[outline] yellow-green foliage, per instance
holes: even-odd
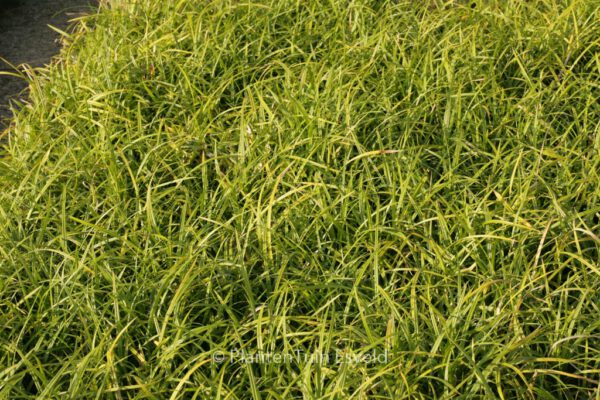
[[[57,61],[31,78],[30,102],[17,112],[0,160],[0,399],[330,399],[588,399],[600,396],[600,83],[600,4],[596,0],[399,1],[353,0],[142,0],[119,1],[80,21]],[[241,359],[241,354],[294,355],[282,361]],[[317,362],[298,355],[349,355]],[[368,354],[385,354],[385,361],[364,362]]]

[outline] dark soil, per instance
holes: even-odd
[[[61,30],[67,29],[70,20],[93,10],[97,3],[97,0],[0,0],[0,71],[15,71],[10,65],[18,66],[24,64],[36,67],[46,65],[59,50],[58,33],[50,29],[49,24]],[[0,132],[6,127],[10,116],[9,102],[23,95],[27,85],[23,79],[0,75]]]

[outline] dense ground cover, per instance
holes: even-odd
[[[56,63],[32,77],[30,103],[18,111],[0,162],[0,398],[51,398],[341,399],[466,398],[582,399],[600,396],[600,101],[600,4],[596,1],[341,1],[159,1],[116,1],[95,16],[81,20]]]

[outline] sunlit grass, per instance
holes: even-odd
[[[16,113],[0,162],[0,399],[408,399],[461,398],[586,399],[600,397],[600,7],[597,1],[446,1],[191,1],[115,1],[96,15],[80,19],[56,63],[30,77],[30,102]],[[242,362],[239,354],[346,355],[387,354],[385,362],[319,362],[299,356],[285,362]]]

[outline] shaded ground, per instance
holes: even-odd
[[[33,66],[41,66],[49,62],[52,56],[58,52],[59,46],[57,39],[59,35],[47,26],[51,25],[63,30],[67,27],[69,20],[76,17],[82,13],[87,12],[96,4],[97,0],[0,0],[0,71],[12,70],[11,66],[1,59],[5,59],[11,64],[16,65],[27,64]],[[26,88],[26,84],[22,79],[0,75],[0,131],[6,127],[6,119],[10,116],[9,101],[15,98]]]

